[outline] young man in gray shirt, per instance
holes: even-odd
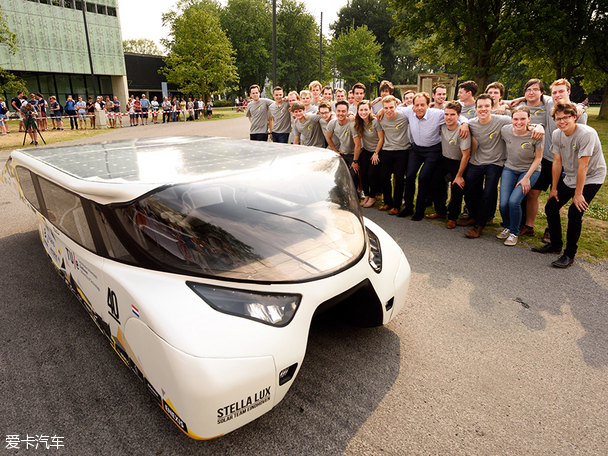
[[[357,188],[359,167],[358,160],[361,149],[361,139],[354,128],[354,124],[348,120],[348,103],[344,101],[336,102],[336,119],[331,120],[327,127],[326,139],[329,146],[333,151],[340,154],[346,163]],[[339,138],[339,147],[338,149],[333,141],[334,136]]]
[[[252,102],[248,104],[246,116],[248,117],[251,124],[250,127],[250,140],[261,141],[268,141],[268,129],[269,125],[268,114],[268,107],[275,102],[274,101],[260,98],[260,88],[257,84],[250,87],[250,95],[252,98]]]
[[[278,86],[273,89],[273,97],[275,102],[269,105],[269,126],[272,137],[272,141],[278,143],[288,143],[290,131],[291,131],[291,114],[289,110],[289,103],[283,97],[283,89]]]
[[[590,203],[601,187],[606,177],[606,164],[598,134],[593,128],[576,122],[578,115],[576,105],[559,100],[555,105],[551,113],[559,129],[554,132],[551,145],[554,156],[552,171],[552,187],[545,209],[550,232],[550,243],[540,248],[532,248],[533,251],[541,253],[560,253],[563,245],[560,217],[560,209],[572,198],[572,202],[568,211],[568,224],[564,254],[551,264],[556,267],[565,268],[573,264],[582,227],[582,218]],[[561,181],[562,167],[565,177]]]
[[[409,122],[405,114],[397,111],[397,101],[394,96],[390,95],[383,98],[382,102],[384,114],[380,123],[384,132],[384,143],[380,159],[381,173],[381,183],[384,201],[379,210],[388,211],[389,215],[395,215],[399,213],[404,193],[405,173],[406,173],[411,145],[409,138]],[[393,186],[391,182],[391,176],[393,176]]]

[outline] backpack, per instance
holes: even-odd
[[[9,111],[5,103],[3,101],[1,106],[2,108],[2,112],[5,114]]]

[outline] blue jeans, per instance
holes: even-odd
[[[523,191],[521,186],[516,186],[519,181],[526,175],[527,171],[523,172],[513,170],[505,166],[501,175],[500,196],[499,206],[504,228],[508,228],[512,234],[519,235],[522,215],[521,203],[524,197]],[[530,187],[534,186],[540,175],[540,171],[535,171],[530,178]]]
[[[276,143],[288,143],[289,136],[290,132],[284,133],[274,133],[273,131],[272,136],[272,141]]]

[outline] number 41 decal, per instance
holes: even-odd
[[[116,296],[115,292],[108,288],[107,301],[110,316],[113,318],[120,324],[119,317],[119,312],[117,296]]]

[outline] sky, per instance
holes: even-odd
[[[172,0],[118,0],[122,34],[122,40],[144,38],[152,39],[162,51],[160,39],[166,37],[167,29],[162,27],[161,14],[170,11],[175,2]],[[347,0],[305,0],[307,10],[316,17],[317,23],[320,23],[320,14],[323,13],[323,35],[329,35],[329,24],[336,21],[339,9],[347,4]],[[220,0],[223,5],[227,0]]]

